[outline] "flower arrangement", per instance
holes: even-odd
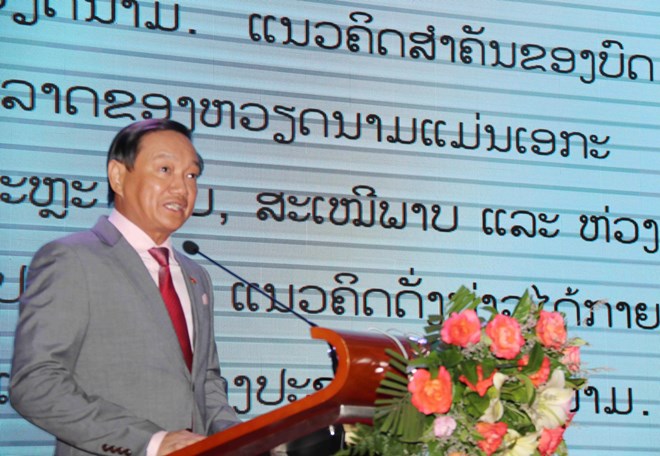
[[[394,351],[388,351],[391,369],[380,384],[373,426],[357,425],[349,446],[337,454],[341,455],[544,456],[569,454],[562,435],[574,416],[570,411],[574,391],[583,387],[587,380],[580,376],[580,347],[586,342],[577,338],[568,339],[564,316],[558,312],[549,312],[533,302],[527,292],[522,296],[510,316],[497,313],[495,308],[484,305],[481,299],[462,286],[451,298],[445,315],[430,317],[425,338],[411,343],[413,356],[409,359]],[[490,317],[484,318],[477,314],[477,306]]]

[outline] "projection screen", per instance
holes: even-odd
[[[420,335],[427,315],[437,314],[451,292],[463,284],[507,312],[514,298],[528,289],[534,299],[566,314],[570,332],[591,342],[581,356],[591,375],[589,387],[575,396],[576,424],[566,435],[572,456],[656,454],[660,409],[659,281],[660,165],[659,130],[660,4],[653,1],[576,0],[228,1],[0,0],[0,441],[1,455],[38,456],[52,454],[53,438],[21,418],[10,407],[8,387],[18,304],[32,254],[46,241],[87,228],[108,211],[105,156],[112,137],[121,127],[141,118],[171,117],[194,130],[194,144],[206,162],[195,214],[175,237],[175,246],[190,238],[209,255],[320,325],[332,328]],[[326,386],[332,375],[324,344],[310,339],[307,326],[202,259],[214,281],[216,337],[231,403],[245,421]]]

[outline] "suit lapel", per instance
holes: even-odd
[[[140,299],[136,299],[136,305],[143,305],[147,307],[147,312],[138,313],[151,320],[145,324],[145,328],[157,328],[152,337],[159,339],[167,358],[188,373],[183,356],[171,356],[172,352],[180,355],[181,349],[170,318],[157,285],[155,283],[137,252],[133,249],[114,226],[105,217],[101,218],[93,230],[102,241],[112,246],[113,260],[116,264],[116,268],[123,273],[126,279],[125,283],[129,284],[133,287]]]
[[[208,326],[204,323],[204,319],[209,318],[206,314],[206,309],[208,306],[208,297],[205,296],[204,278],[197,273],[195,268],[190,267],[188,258],[181,255],[178,251],[174,250],[175,257],[181,268],[183,274],[190,299],[194,330],[193,333],[193,366],[192,370],[194,375],[199,365],[199,361],[204,358],[205,354],[206,344],[200,343],[208,338],[207,330]]]

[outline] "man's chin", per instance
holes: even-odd
[[[161,224],[159,232],[167,237],[171,236],[175,232],[181,228],[184,224],[187,221],[188,217],[180,216],[182,217],[167,217],[167,219],[163,220]]]
[[[167,232],[168,230],[171,236],[171,234],[172,234],[181,228],[185,223],[187,219],[187,218],[179,220],[175,222],[170,223],[166,225]]]

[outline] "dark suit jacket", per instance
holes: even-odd
[[[38,251],[30,265],[27,288],[20,301],[20,314],[16,334],[9,395],[13,407],[27,419],[57,437],[56,455],[143,455],[151,436],[158,431],[191,428],[194,432],[211,435],[239,421],[226,398],[225,381],[221,379],[213,327],[213,292],[209,274],[193,261],[175,252],[188,286],[194,321],[194,360],[191,374],[184,363],[175,333],[158,289],[139,256],[106,217],[102,217],[92,230],[74,234],[47,244]]]

